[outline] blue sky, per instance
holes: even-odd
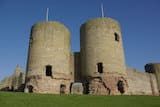
[[[160,47],[159,49],[160,43],[160,0],[0,0],[0,38],[1,36],[0,43],[0,80],[6,76],[10,76],[13,72],[18,64],[22,65],[24,71],[25,71],[27,58],[28,46],[30,31],[32,25],[38,22],[45,20],[45,16],[46,8],[50,8],[49,16],[49,20],[59,21],[67,26],[71,33],[72,39],[71,37],[72,45],[72,51],[79,51],[79,31],[81,24],[92,18],[100,17],[101,15],[100,5],[102,1],[104,5],[104,12],[106,17],[110,17],[115,19],[119,22],[121,26],[124,48],[125,53],[126,65],[140,70],[144,70],[144,64],[151,62],[160,62]]]

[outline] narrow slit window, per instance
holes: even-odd
[[[120,38],[118,34],[116,33],[114,33],[115,39],[115,41],[120,41]]]
[[[46,67],[46,76],[52,76],[52,66],[48,65]]]
[[[101,73],[103,73],[103,63],[101,62],[99,63],[97,63],[98,72]]]

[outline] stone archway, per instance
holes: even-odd
[[[117,83],[117,87],[119,92],[122,94],[126,93],[125,92],[124,86],[124,82],[121,80],[120,79]]]
[[[29,93],[33,93],[33,86],[31,85],[29,85],[27,86],[28,90]]]
[[[60,87],[60,94],[65,94],[66,92],[66,85],[65,84],[61,84]]]
[[[126,78],[122,77],[119,77],[117,83],[117,90],[118,90],[120,94],[126,94],[128,90],[128,84]]]

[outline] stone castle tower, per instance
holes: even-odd
[[[27,68],[26,81],[25,92],[50,93],[69,93],[72,83],[79,78],[79,82],[82,82],[84,87],[84,93],[97,94],[115,94],[126,93],[127,88],[126,73],[125,62],[124,57],[123,46],[120,28],[118,22],[110,18],[96,18],[89,21],[82,25],[80,31],[81,45],[80,55],[75,54],[71,53],[70,46],[70,34],[68,29],[63,25],[58,22],[41,22],[34,25],[31,30],[29,49],[28,58]],[[79,60],[78,64],[73,57],[78,56]],[[78,69],[78,73],[73,71],[73,69]],[[77,73],[78,75],[73,76]],[[73,64],[72,62],[77,63]],[[121,87],[121,89],[118,88]]]
[[[54,22],[50,21],[48,22],[41,22],[36,24],[32,26],[30,38],[29,48],[28,59],[27,68],[26,79],[26,83],[25,92],[46,93],[57,93],[55,94],[62,93],[69,93],[70,85],[70,84],[73,80],[72,79],[72,72],[70,62],[71,58],[70,41],[70,33],[68,29],[62,24],[58,22]]]
[[[121,90],[122,91],[126,92],[127,85],[126,78],[126,72],[124,55],[123,46],[120,28],[118,22],[110,18],[95,18],[97,19],[92,19],[83,24],[80,31],[81,35],[81,41],[80,39],[81,46],[80,50],[81,58],[81,67],[82,79],[83,81],[86,85],[86,93],[97,94],[119,94]],[[125,85],[122,90],[118,89],[118,84],[121,85]]]

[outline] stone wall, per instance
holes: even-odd
[[[128,86],[128,84],[125,76],[124,75],[120,75],[113,73],[110,73],[106,74],[104,77],[104,75],[100,77],[92,77],[87,81],[89,81],[88,86],[89,84],[88,89],[89,87],[88,92],[89,94],[104,95],[114,95],[127,94]],[[120,87],[120,83],[121,81],[121,85]]]
[[[158,91],[157,82],[156,78],[154,74],[151,74],[136,70],[137,69],[133,69],[128,67],[127,70],[127,79],[129,87],[128,90],[128,94],[133,95],[158,95]]]
[[[149,63],[145,65],[145,71],[149,73],[154,73],[156,76],[158,86],[159,94],[160,92],[160,63]]]
[[[5,78],[1,81],[0,82],[0,90],[5,91],[11,90],[12,78],[11,77],[7,77]]]
[[[24,91],[28,93],[45,93],[60,94],[69,94],[70,92],[70,90],[71,80],[61,79],[54,78],[38,75],[40,76],[36,75],[38,76],[34,76],[27,78],[26,83],[27,83],[25,87],[25,90]]]
[[[13,74],[12,75],[12,76],[4,78],[1,82],[0,85],[0,90],[7,91],[11,90],[12,91],[23,91],[25,79],[25,75],[22,71],[22,67],[18,65],[15,70]]]
[[[23,72],[22,71],[22,67],[21,66],[17,66],[15,71],[12,76],[12,87],[14,91],[18,91],[21,87],[22,83],[23,85],[25,81],[25,76]]]
[[[74,81],[77,82],[81,82],[81,76],[80,63],[80,52],[75,52],[74,55],[74,66],[73,64],[74,68]]]

